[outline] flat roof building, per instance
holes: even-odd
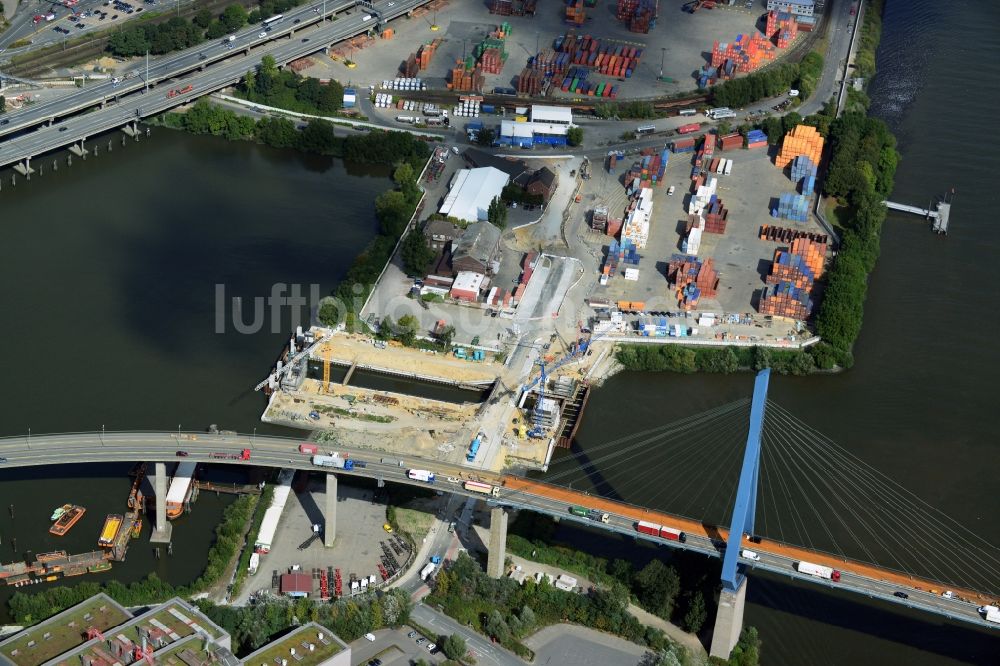
[[[572,125],[572,109],[568,107],[551,106],[543,105],[531,105],[531,123],[547,123],[563,125],[567,126]]]
[[[314,622],[310,622],[253,652],[242,660],[246,666],[311,666],[351,666],[351,648],[326,628]]]
[[[455,173],[449,190],[439,211],[443,215],[471,222],[486,220],[488,208],[493,199],[499,196],[510,179],[509,175],[494,167],[486,167],[474,169],[461,169]]]
[[[473,302],[477,301],[483,284],[486,278],[482,273],[467,271],[462,271],[457,274],[452,285],[450,293],[452,298]]]
[[[813,16],[815,7],[815,0],[768,0],[766,8],[769,11],[774,11],[789,12],[796,15],[805,16]]]

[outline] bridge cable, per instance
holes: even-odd
[[[781,488],[782,498],[791,508],[792,512],[791,518],[792,526],[796,531],[801,543],[805,543],[812,547],[812,542],[805,527],[805,523],[802,518],[798,508],[798,504],[791,500],[793,496],[789,489],[786,481],[786,477],[792,475],[784,458],[779,455],[771,455],[779,470],[776,477]],[[768,449],[774,448],[767,445]]]
[[[585,465],[604,473],[609,469],[632,462],[634,458],[648,454],[649,445],[675,434],[682,434],[696,427],[709,425],[718,417],[737,408],[734,403],[660,427],[622,437],[602,445],[561,458],[556,464],[561,465],[573,462],[580,463],[582,458],[587,458]],[[563,471],[547,474],[545,478],[547,482],[553,483],[567,476],[578,472],[579,467],[571,467]],[[610,453],[592,458],[593,453],[612,448]],[[652,436],[633,442],[623,447],[622,444],[654,432]]]
[[[1000,558],[988,551],[995,551],[1000,554],[998,550],[939,510],[929,505],[917,496],[832,442],[825,440],[832,447],[836,447],[835,455],[825,454],[825,458],[849,466],[850,478],[864,477],[874,479],[870,490],[882,503],[901,505],[903,519],[911,522],[916,531],[924,532],[934,540],[939,540],[942,532],[953,535],[956,541],[967,543],[975,559],[982,566],[997,566],[1000,562]],[[969,533],[988,548],[970,542],[968,538],[960,534],[959,531]],[[900,488],[903,492],[889,492],[890,485]]]
[[[800,424],[796,418],[778,406],[775,410],[785,423],[790,423],[813,435],[812,446],[826,470],[846,479],[845,485],[850,486],[848,496],[853,497],[860,495],[857,500],[886,533],[901,546],[900,552],[913,552],[912,543],[894,537],[896,533],[925,535],[924,543],[940,543],[942,534],[950,535],[964,547],[975,562],[979,563],[979,570],[996,568],[1000,558],[989,552],[995,548],[939,510],[931,506],[914,494],[805,424]],[[950,568],[945,578],[951,581],[956,570],[968,574],[967,563],[952,559],[938,547],[920,558],[924,566],[937,562]],[[900,515],[885,513],[884,517],[874,512],[882,504],[898,511]],[[902,525],[903,529],[894,529],[886,520]],[[969,534],[980,543],[973,543],[960,532]],[[822,451],[821,446],[833,451]],[[863,486],[859,482],[868,484]]]

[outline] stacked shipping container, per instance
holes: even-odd
[[[747,149],[762,148],[766,148],[768,140],[767,135],[761,130],[754,129],[747,133]]]
[[[565,22],[570,25],[579,26],[583,25],[586,20],[586,15],[583,0],[569,0],[565,8]]]
[[[805,238],[816,243],[826,246],[829,240],[827,235],[814,233],[777,226],[767,225],[761,225],[759,232],[759,239],[762,240],[785,243],[791,243],[795,240],[801,238]]]
[[[808,290],[798,288],[787,282],[768,286],[762,290],[758,306],[758,311],[763,314],[785,317],[798,320],[806,320],[811,313],[813,305]]]
[[[738,34],[735,41],[726,43],[714,42],[711,57],[711,65],[718,69],[720,77],[730,77],[735,73],[748,73],[753,71],[769,61],[773,60],[776,54],[774,46],[766,37],[759,33],[755,33],[751,36]]]
[[[765,33],[768,38],[775,41],[776,45],[780,48],[786,48],[791,45],[797,35],[798,25],[795,16],[787,12],[771,11],[767,13]]]
[[[563,62],[564,67],[572,64],[581,65],[594,68],[606,75],[627,78],[631,76],[633,70],[639,65],[643,51],[643,46],[607,40],[602,40],[586,35],[582,37],[570,32],[557,38],[554,43],[555,51],[568,55],[568,60]]]
[[[716,297],[719,283],[718,273],[714,268],[713,259],[709,258],[703,261],[694,256],[675,254],[671,258],[668,264],[667,278],[678,292],[693,283],[700,291],[700,295],[710,299]]]
[[[801,155],[806,157],[814,164],[819,164],[824,144],[824,140],[815,127],[800,124],[791,130],[783,139],[781,150],[775,161],[776,166],[783,169],[796,157]]]
[[[778,208],[772,210],[772,217],[780,218],[800,222],[804,222],[808,219],[809,199],[804,196],[792,193],[782,193],[779,198]]]
[[[719,138],[719,148],[724,151],[742,148],[744,140],[742,135],[738,133],[734,133]]]
[[[791,170],[791,178],[797,187],[801,187],[800,191],[804,195],[810,195],[814,192],[817,173],[817,165],[804,155],[799,155],[792,161]]]

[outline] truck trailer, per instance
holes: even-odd
[[[411,480],[415,480],[433,484],[435,480],[435,477],[434,473],[426,470],[411,469],[407,471],[407,475]]]
[[[499,496],[500,487],[476,481],[465,481],[463,484],[463,488],[468,491],[476,492],[491,495],[495,497]]]
[[[637,521],[636,528],[638,532],[652,536],[674,541],[678,541],[682,543],[686,543],[686,534],[682,531],[672,528],[644,521]]]
[[[598,521],[607,524],[609,521],[609,514],[592,509],[576,506],[572,506],[569,510],[571,514],[578,516],[587,518],[594,521]]]
[[[427,563],[420,572],[420,578],[426,581],[433,573],[436,568],[436,565],[432,563]]]
[[[346,471],[352,471],[354,468],[354,461],[349,459],[342,458],[338,456],[333,456],[315,455],[312,459],[312,463],[317,466],[334,468],[338,469],[342,469]]]
[[[984,616],[986,621],[1000,624],[1000,607],[992,605],[983,605],[976,610]]]
[[[299,452],[312,455],[318,454],[319,450],[318,446],[315,444],[300,444],[298,448]]]
[[[828,567],[803,561],[799,561],[796,565],[797,570],[802,573],[837,582],[839,581],[841,575],[839,571]]]

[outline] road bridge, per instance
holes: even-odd
[[[149,82],[161,84],[159,88],[148,90],[143,76],[126,79],[118,84],[108,81],[45,104],[33,105],[19,112],[10,114],[6,125],[0,125],[0,135],[33,128],[37,129],[0,142],[0,166],[18,164],[22,173],[31,174],[30,160],[51,150],[79,144],[88,137],[137,123],[140,119],[158,114],[239,81],[246,72],[258,66],[264,55],[270,55],[281,65],[373,29],[373,19],[365,19],[370,10],[365,3],[330,3],[327,15],[356,6],[361,10],[333,21],[325,21],[309,7],[290,13],[263,38],[259,38],[260,26],[240,33],[231,50],[221,42],[193,48],[156,61],[150,68]],[[384,0],[373,5],[383,23],[408,13],[431,0],[398,0],[390,3]]]
[[[409,457],[383,462],[378,453],[368,450],[346,448],[338,444],[336,451],[366,463],[345,474],[419,486],[428,485],[408,478],[407,468],[427,469],[437,474],[435,489],[484,499],[496,508],[529,510],[712,557],[720,557],[725,551],[726,529],[687,518],[603,498],[538,481],[513,476],[481,477],[464,467]],[[8,437],[0,438],[0,454],[4,459],[3,467],[133,461],[164,462],[178,460],[177,451],[184,451],[188,461],[309,470],[314,472],[329,471],[313,466],[310,456],[297,451],[303,439],[252,435],[175,432],[106,432]],[[740,561],[748,572],[765,571],[832,589],[849,591],[966,623],[1000,629],[982,618],[976,609],[991,600],[985,593],[954,588],[956,598],[945,598],[932,590],[946,586],[903,572],[781,542],[764,539],[751,547],[760,555],[760,561]],[[650,521],[685,531],[685,541],[673,541],[636,532],[638,520]],[[842,573],[839,583],[798,572],[794,565],[801,560],[835,567]],[[586,506],[609,514],[607,524],[569,514],[569,506]],[[497,497],[465,489],[464,482],[473,479],[499,486]],[[250,451],[249,460],[238,459],[245,448]],[[908,598],[894,596],[904,590]]]

